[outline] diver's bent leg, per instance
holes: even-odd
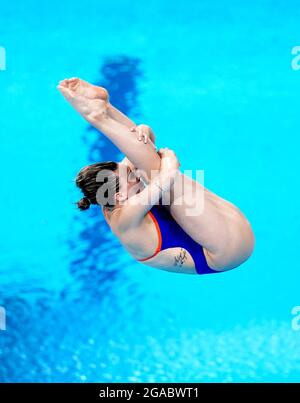
[[[160,157],[151,143],[144,143],[137,140],[136,134],[130,131],[129,127],[111,118],[108,113],[109,105],[108,98],[108,94],[105,89],[101,89],[101,97],[95,97],[95,91],[98,92],[97,88],[90,88],[89,84],[78,79],[63,80],[58,87],[58,88],[67,101],[71,104],[78,113],[92,125],[99,130],[119,148],[133,164],[136,167],[144,172],[148,178],[151,178],[153,171],[159,172],[161,158]],[[87,89],[89,97],[84,95]]]
[[[158,172],[160,168],[160,157],[155,150],[151,143],[145,143],[137,141],[136,134],[130,131],[128,127],[127,127],[108,116],[107,117],[97,120],[89,122],[99,130],[119,148],[133,164],[137,168],[145,172],[149,179],[152,177],[154,172]]]
[[[198,243],[202,246],[209,266],[217,270],[224,270],[238,266],[250,256],[253,249],[254,239],[252,230],[248,221],[237,207],[206,189],[199,183],[179,172],[173,186],[173,194],[170,201],[170,211],[175,221]],[[142,144],[136,140],[136,136],[125,126],[108,117],[95,124],[127,157],[136,167],[146,172],[151,179],[151,172],[158,170],[160,165],[160,157],[149,143]]]
[[[116,121],[122,124],[128,128],[130,129],[131,128],[136,126],[136,124],[128,117],[115,107],[111,104],[109,102],[108,107],[108,116],[109,116]]]
[[[183,174],[179,173],[173,185],[175,197],[170,199],[170,212],[177,223],[198,243],[203,246],[208,265],[212,268],[222,270],[238,266],[249,257],[252,252],[254,240],[250,225],[241,212],[232,204],[204,188],[201,184]],[[160,165],[160,158],[151,144],[143,144],[136,140],[135,134],[131,132],[129,128],[109,117],[106,117],[91,123],[108,137],[127,157],[136,167],[147,173],[149,179],[154,172],[158,172]],[[179,194],[175,191],[179,182]]]
[[[198,183],[179,173],[174,184],[174,189],[176,193],[176,184],[184,178],[184,186],[180,193],[171,201],[170,210],[173,217],[177,222],[193,239],[204,247],[210,267],[215,268],[233,267],[242,263],[252,252],[254,239],[250,224],[238,209],[230,203],[205,189]],[[135,134],[130,131],[129,127],[111,118],[107,112],[108,102],[104,99],[86,99],[80,95],[74,96],[73,92],[67,88],[67,84],[63,83],[59,88],[65,97],[81,115],[110,139],[127,157],[136,167],[144,171],[151,179],[153,171],[158,171],[160,167],[160,158],[151,144],[137,141]],[[199,193],[204,202],[201,210],[201,199],[199,208]]]
[[[179,173],[174,184],[170,205],[170,211],[173,217],[180,226],[198,243],[203,246],[208,265],[212,268],[224,270],[238,266],[250,256],[253,250],[254,242],[254,237],[250,224],[240,210],[231,203],[206,189],[199,183],[181,173]]]
[[[83,118],[100,131],[118,147],[126,156],[136,168],[141,169],[149,181],[154,171],[158,172],[160,167],[160,158],[151,142],[145,143],[136,140],[136,134],[129,130],[136,125],[121,112],[111,105],[108,100],[109,95],[106,89],[92,85],[78,78],[62,80],[57,87],[65,98]]]

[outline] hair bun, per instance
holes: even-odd
[[[87,210],[90,206],[91,205],[90,200],[86,197],[84,197],[78,201],[77,204],[78,208],[81,210]]]

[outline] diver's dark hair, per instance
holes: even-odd
[[[91,204],[96,204],[111,208],[115,205],[115,201],[114,197],[115,193],[119,192],[119,177],[114,172],[118,167],[118,163],[111,161],[105,162],[92,164],[81,169],[76,178],[76,184],[81,190],[84,195],[84,197],[77,202],[77,205],[80,210],[85,210],[89,208]],[[102,188],[105,183],[104,191]]]

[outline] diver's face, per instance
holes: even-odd
[[[122,162],[118,167],[118,171],[120,187],[120,192],[127,198],[128,198],[137,194],[144,188],[143,182],[140,180],[140,176],[137,170],[131,170],[131,168]]]

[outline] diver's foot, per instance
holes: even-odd
[[[83,80],[76,79],[76,82],[72,80],[63,80],[57,87],[62,94],[65,98],[86,120],[92,124],[99,123],[107,117],[108,101],[107,96],[103,93],[101,99],[97,98],[91,98],[81,94],[83,93],[81,82]]]
[[[69,78],[71,79],[67,79],[60,81],[59,85],[68,87],[68,88],[73,91],[77,93],[76,94],[84,96],[91,99],[97,99],[95,98],[101,99],[105,101],[108,101],[109,96],[107,91],[105,88],[93,85],[81,79],[77,78]]]

